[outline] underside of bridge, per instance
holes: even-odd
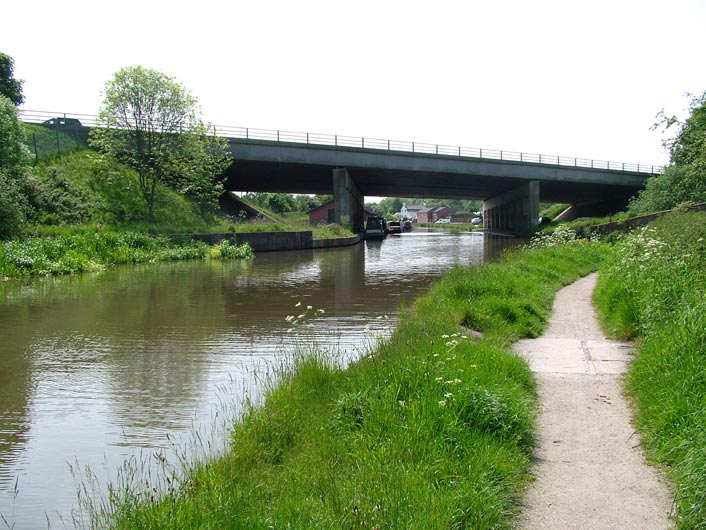
[[[643,186],[647,176],[588,168],[555,166],[544,164],[523,164],[511,161],[434,156],[415,153],[380,152],[314,146],[232,141],[234,162],[228,170],[225,185],[228,191],[334,194],[336,220],[357,230],[363,228],[364,196],[465,199],[484,200],[485,227],[493,230],[524,233],[536,228],[539,220],[539,203],[568,203],[577,206],[581,216],[593,214],[602,215],[623,209],[630,197]]]
[[[510,179],[500,188],[504,190],[494,194],[483,178],[467,179],[460,183],[457,175],[436,175],[428,182],[419,182],[415,185],[396,183],[390,174],[386,185],[366,171],[353,170],[349,168],[307,167],[302,171],[288,170],[284,178],[279,170],[268,170],[251,163],[241,163],[235,171],[231,171],[226,182],[226,189],[236,191],[259,191],[289,193],[333,194],[336,223],[350,226],[356,231],[362,230],[364,219],[364,196],[401,196],[413,198],[483,199],[484,227],[490,230],[515,233],[527,233],[537,228],[539,221],[539,202],[552,203],[569,202],[561,184]],[[571,208],[566,214],[565,220],[582,216],[603,216],[623,210],[634,193],[634,189],[616,186],[610,194],[602,193],[588,185],[580,185],[582,200],[574,200]],[[494,184],[497,189],[499,183],[496,178]]]

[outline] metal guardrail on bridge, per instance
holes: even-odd
[[[664,166],[598,160],[583,158],[480,148],[474,148],[408,141],[390,140],[343,135],[288,131],[213,125],[215,135],[240,139],[354,148],[451,156],[456,157],[510,161],[631,172],[658,174],[663,172]],[[58,113],[42,111],[22,110],[19,115],[23,121],[34,123],[43,123],[56,117],[80,120],[81,125],[89,127],[96,125],[97,115]]]

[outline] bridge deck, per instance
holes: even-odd
[[[626,170],[511,159],[489,158],[344,146],[337,146],[236,138],[229,138],[235,162],[228,171],[227,188],[236,191],[261,191],[328,194],[333,192],[332,171],[334,167],[347,167],[362,194],[369,196],[401,196],[410,197],[488,199],[512,189],[530,180],[540,181],[540,200],[544,202],[580,202],[603,200],[620,196],[630,197],[644,186],[644,182],[651,174],[635,170]]]

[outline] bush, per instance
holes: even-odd
[[[26,212],[26,201],[24,197],[26,186],[26,172],[29,162],[29,154],[23,143],[24,137],[24,132],[18,118],[18,112],[11,101],[0,93],[0,239],[6,239],[17,234],[24,223]]]
[[[3,190],[0,194],[0,240],[7,239],[17,236],[20,232],[24,224],[24,212],[22,206],[22,198],[15,187],[15,183],[11,181],[0,171],[0,190]]]
[[[706,202],[706,172],[689,166],[668,166],[663,174],[648,179],[645,188],[634,198],[629,203],[628,211],[632,214],[641,214],[672,209],[685,202]]]

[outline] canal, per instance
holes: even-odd
[[[457,265],[468,266],[492,259],[516,241],[484,234],[421,230],[341,249],[258,254],[253,261],[197,261],[110,268],[100,273],[0,283],[0,515],[0,528],[28,529],[72,527],[72,512],[77,510],[77,482],[84,482],[87,468],[100,489],[113,480],[125,459],[148,462],[174,451],[184,454],[213,451],[225,442],[217,427],[234,415],[246,396],[254,400],[264,380],[291,357],[300,342],[315,341],[343,364],[363,354],[393,328],[399,308],[408,305],[447,270]],[[292,332],[291,317],[305,313],[305,325]]]

